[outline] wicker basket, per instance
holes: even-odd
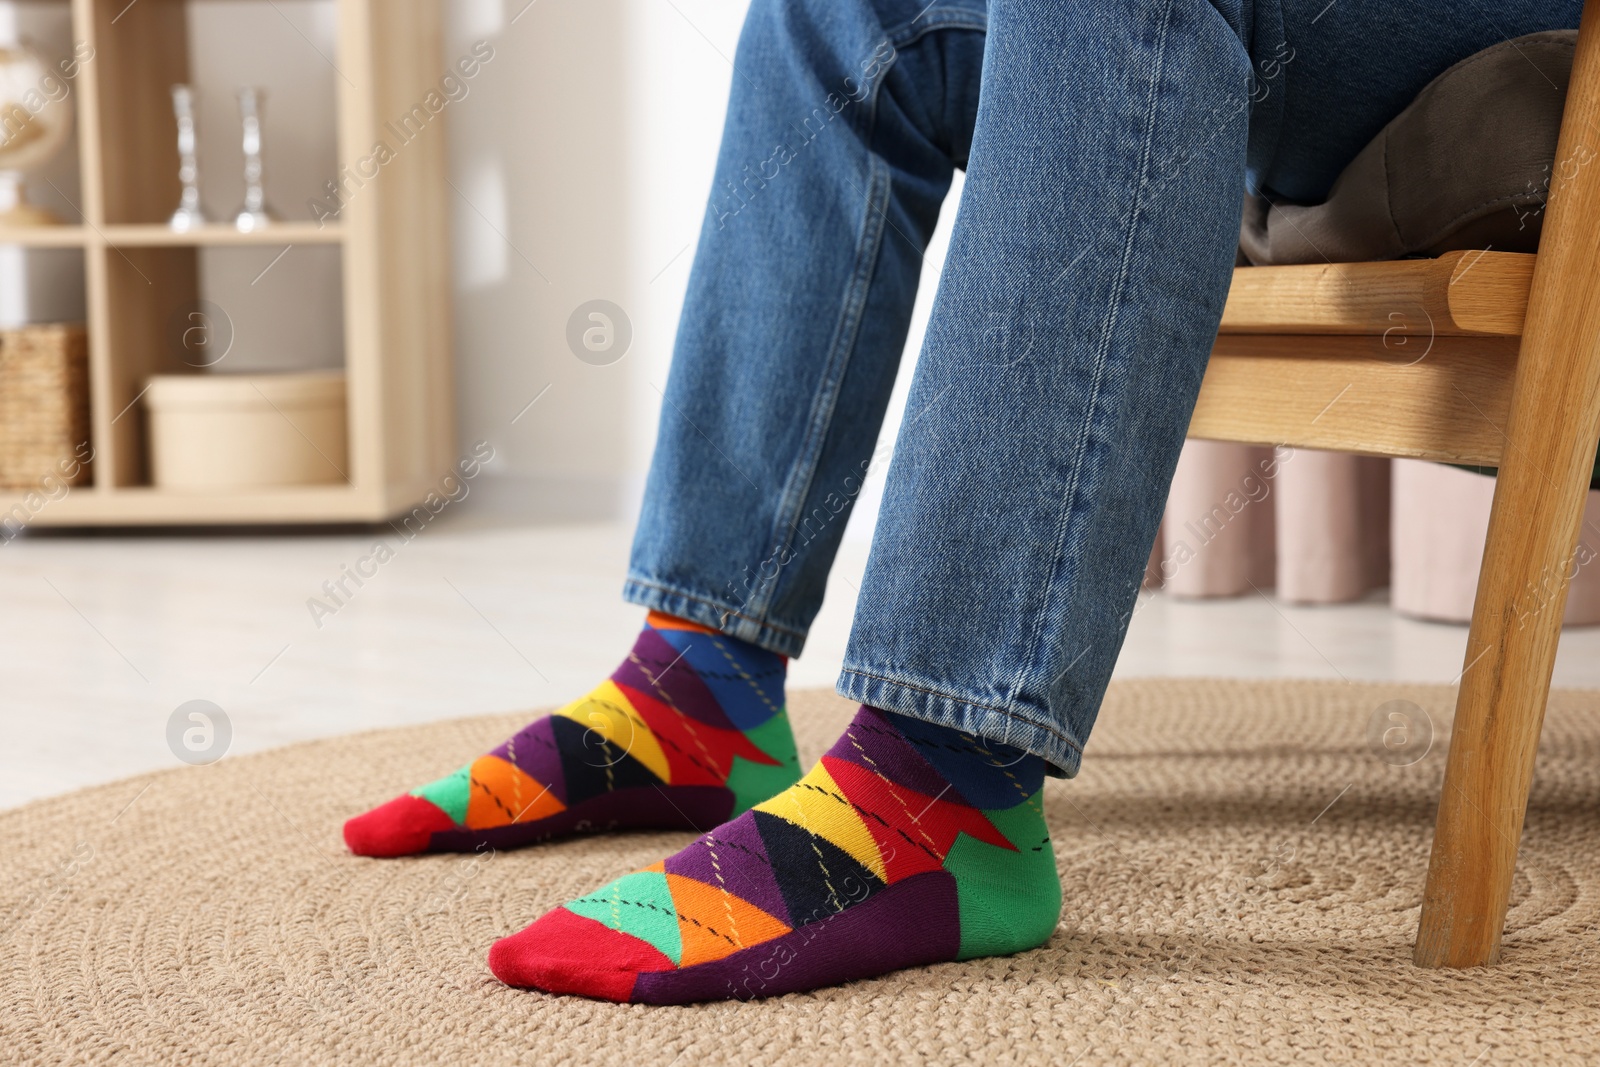
[[[89,480],[89,402],[86,330],[79,324],[48,324],[0,331],[0,487],[38,488],[53,478],[58,484],[79,485]]]

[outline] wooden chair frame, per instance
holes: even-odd
[[[1497,962],[1574,556],[1600,432],[1600,0],[1586,0],[1537,256],[1463,251],[1432,260],[1237,269],[1190,431],[1192,437],[1498,466],[1499,470],[1454,719],[1414,957],[1421,967],[1469,967]]]

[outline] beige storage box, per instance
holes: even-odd
[[[346,381],[342,371],[262,375],[201,374],[152,376],[144,397],[148,418],[152,481],[159,489],[218,490],[347,482]]]

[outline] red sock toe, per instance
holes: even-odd
[[[415,854],[426,850],[433,833],[453,829],[455,824],[448,814],[428,800],[407,794],[345,822],[343,832],[346,845],[354,854],[373,857],[391,857]]]
[[[541,989],[547,992],[573,994],[618,1002],[628,1002],[638,973],[671,970],[674,962],[646,941],[558,907],[518,933],[497,941],[490,950],[488,963],[495,976],[508,985]]]

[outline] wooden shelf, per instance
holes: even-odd
[[[16,245],[39,248],[62,248],[85,247],[94,235],[86,227],[73,225],[8,228],[0,227],[0,245]]]
[[[220,224],[185,232],[174,231],[162,224],[108,225],[97,236],[113,247],[274,246],[305,244],[335,244],[344,241],[345,227],[338,225],[321,226],[310,222],[284,222],[260,231],[244,232]]]
[[[339,244],[345,240],[346,228],[338,224],[321,225],[311,222],[284,222],[261,231],[241,232],[229,226],[219,224],[188,232],[177,232],[162,224],[108,225],[97,230],[84,226],[69,225],[28,228],[0,228],[0,245],[18,245],[35,248],[85,248],[98,245],[120,247],[271,246],[314,244]]]
[[[208,493],[167,491],[145,486],[104,489],[81,487],[32,511],[28,526],[53,527],[100,525],[264,524],[380,521],[404,508],[396,499],[345,484],[269,488]],[[24,490],[0,489],[0,514],[20,505],[28,512]]]
[[[187,4],[182,0],[70,0],[73,37],[95,60],[81,64],[76,85],[82,224],[0,230],[0,244],[83,250],[87,311],[93,482],[41,507],[22,490],[0,488],[0,514],[20,506],[29,526],[372,522],[408,511],[450,470],[455,458],[446,162],[446,116],[437,116],[344,207],[339,223],[292,222],[245,234],[223,223],[179,234],[165,225],[179,198],[176,125],[171,110],[170,86],[191,80]],[[171,338],[173,318],[200,300],[200,247],[277,247],[315,244],[339,249],[350,484],[208,494],[168,492],[149,485],[145,412],[139,400],[151,375],[195,372]],[[385,136],[385,123],[436,88],[443,45],[438,0],[331,0],[336,20],[332,108],[336,117],[336,163],[353,167]]]

